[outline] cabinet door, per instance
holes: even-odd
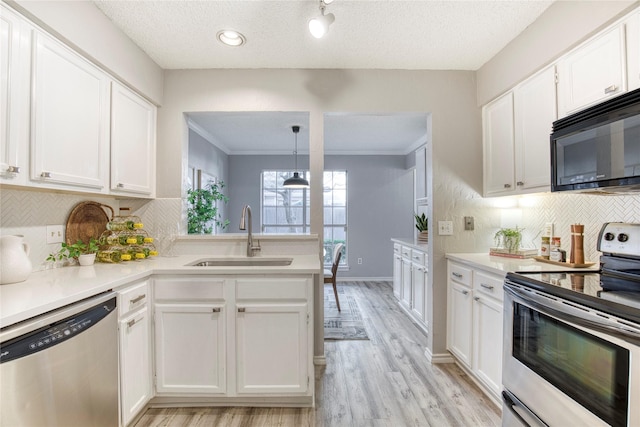
[[[114,82],[112,86],[111,105],[111,188],[112,192],[134,193],[148,195],[153,193],[155,174],[155,135],[156,109],[153,105],[123,86]]]
[[[122,425],[126,426],[145,406],[152,396],[152,382],[150,350],[150,326],[148,308],[144,308],[134,313],[120,322],[120,371],[121,405]]]
[[[640,88],[640,11],[636,11],[625,21],[626,33],[627,77],[628,92]]]
[[[521,190],[548,190],[551,181],[550,168],[550,136],[553,122],[556,118],[556,100],[555,67],[550,67],[526,81],[521,85],[514,89],[515,146],[516,172],[516,189]]]
[[[57,184],[69,184],[89,191],[106,192],[109,166],[109,80],[106,74],[60,43],[37,31],[34,37],[33,76],[33,90],[31,147],[32,151],[31,179],[55,188]]]
[[[426,269],[423,265],[414,263],[412,266],[412,287],[411,310],[414,317],[424,323],[425,317],[425,289]]]
[[[393,291],[394,295],[398,300],[401,298],[402,280],[402,259],[400,255],[394,255],[393,274]]]
[[[206,304],[156,304],[155,313],[156,363],[157,393],[176,393],[218,394],[226,392],[225,361],[225,325],[222,305]]]
[[[450,280],[449,284],[448,335],[448,348],[460,361],[470,367],[471,366],[472,336],[472,301],[470,288],[451,281]]]
[[[30,31],[23,19],[3,4],[0,4],[0,66],[0,182],[15,184],[26,184],[29,112],[29,68],[30,46]]]
[[[243,303],[238,306],[236,322],[237,338],[237,394],[279,394],[294,393],[307,394],[310,389],[308,326],[308,307],[306,303],[274,304],[255,304]]]
[[[514,141],[514,127],[513,94],[510,92],[483,107],[483,133],[484,167],[483,171],[485,195],[507,194],[513,192],[515,188]]]
[[[558,64],[558,115],[562,117],[578,111],[588,106],[616,96],[626,91],[625,73],[624,28],[622,24],[586,43],[560,60]]]
[[[402,286],[401,303],[405,305],[407,308],[411,308],[412,290],[412,264],[410,259],[402,258]]]
[[[502,356],[503,324],[502,305],[491,299],[478,294],[474,297],[473,318],[473,352],[474,356],[473,363],[473,370],[481,381],[491,390],[497,399],[502,389],[501,375],[502,373]]]

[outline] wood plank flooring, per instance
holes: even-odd
[[[389,282],[366,281],[362,282],[340,282],[337,286],[355,297],[365,322],[369,340],[325,341],[326,366],[316,367],[316,408],[249,408],[235,407],[213,408],[149,408],[135,426],[140,427],[191,427],[202,426],[247,427],[342,427],[477,426],[482,427],[501,426],[501,411],[494,406],[460,368],[453,364],[429,365],[424,356],[426,338],[397,305]]]

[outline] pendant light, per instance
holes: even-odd
[[[294,163],[295,167],[293,176],[285,180],[283,185],[284,187],[293,189],[298,188],[309,188],[309,182],[305,179],[300,176],[297,167],[297,137],[300,130],[300,126],[292,126],[292,130],[295,136]]]

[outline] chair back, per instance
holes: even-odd
[[[343,243],[339,243],[334,246],[333,253],[333,260],[332,267],[331,271],[334,276],[336,272],[341,258],[342,252],[344,245]]]

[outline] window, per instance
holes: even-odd
[[[287,189],[283,187],[284,181],[293,175],[293,171],[262,171],[262,202],[261,229],[263,233],[286,233],[305,234],[310,232],[310,202],[309,189]],[[323,176],[324,244],[324,263],[329,266],[332,262],[334,244],[347,242],[347,186],[346,171],[324,171]],[[343,247],[343,253],[340,264],[346,265],[346,251]],[[300,171],[302,177],[311,180],[309,173]]]

